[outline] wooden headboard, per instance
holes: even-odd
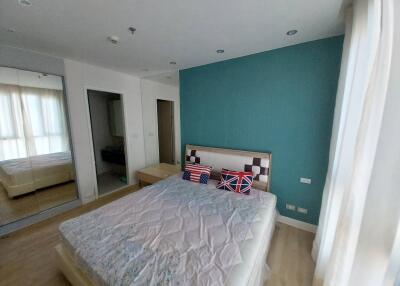
[[[269,191],[270,187],[271,168],[272,156],[271,152],[257,152],[238,150],[210,147],[190,145],[186,145],[185,158],[184,157],[185,162],[197,163],[212,166],[212,171],[211,178],[217,180],[219,179],[222,168],[238,171],[253,171],[253,187],[265,191]]]

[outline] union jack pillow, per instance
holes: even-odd
[[[186,164],[182,179],[205,184],[207,184],[211,171],[211,167],[209,166],[197,164],[187,163]]]
[[[227,170],[223,169],[221,173],[221,176],[220,181],[217,185],[217,188],[238,193],[249,195],[253,181],[253,176],[252,172],[234,171]]]

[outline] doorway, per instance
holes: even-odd
[[[173,101],[157,99],[157,108],[158,126],[159,160],[160,163],[164,163],[175,164],[175,160],[174,127],[174,105]]]
[[[123,111],[123,103],[121,94],[94,90],[87,90],[88,97],[90,118],[96,171],[97,185],[98,195],[101,196],[121,188],[127,185],[127,180],[125,142],[125,133]]]

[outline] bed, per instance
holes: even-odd
[[[196,160],[209,165],[231,167],[236,164],[255,166],[260,163],[264,165],[266,159],[268,172],[263,172],[261,168],[254,168],[256,177],[263,180],[257,183],[262,190],[253,188],[249,196],[217,189],[217,181],[212,180],[206,185],[183,180],[179,175],[166,179],[81,216],[62,223],[59,228],[62,243],[56,247],[57,261],[59,268],[73,285],[249,285],[262,285],[268,273],[266,258],[275,223],[276,209],[276,197],[268,192],[271,158],[271,154],[212,148],[188,145],[186,151],[186,161]],[[267,174],[268,180],[260,174]],[[213,169],[218,172],[219,167]]]
[[[29,193],[37,190],[43,188],[70,181],[74,180],[74,170],[70,152],[60,152],[56,153],[34,156],[33,156],[28,159],[24,158],[2,161],[0,163],[0,181],[10,198]]]

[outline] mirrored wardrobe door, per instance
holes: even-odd
[[[68,118],[62,77],[43,73],[21,70],[5,67],[0,67],[0,226],[32,215],[73,200],[77,198],[77,188],[68,125]]]

